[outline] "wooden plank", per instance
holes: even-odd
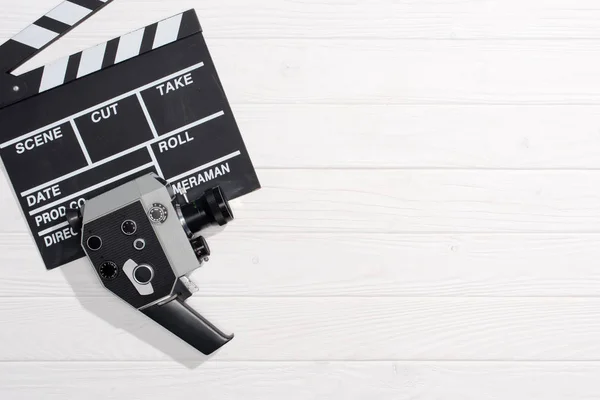
[[[175,393],[178,397],[195,398],[201,392],[203,400],[222,399],[244,399],[248,400],[281,399],[295,400],[341,398],[349,400],[371,398],[383,400],[411,399],[486,400],[506,399],[519,400],[543,399],[548,400],[586,400],[600,397],[600,390],[596,382],[600,367],[597,363],[576,364],[572,363],[479,363],[457,362],[448,363],[432,362],[421,363],[389,362],[353,363],[349,362],[303,363],[229,363],[209,362],[191,371],[170,363],[109,363],[105,362],[61,363],[31,363],[0,363],[0,397],[13,400],[39,398],[41,392],[46,400],[78,399],[93,397],[106,400],[172,398]]]
[[[568,298],[501,298],[282,298],[219,297],[190,299],[190,304],[218,326],[236,333],[236,338],[214,356],[214,360],[248,361],[395,360],[579,361],[599,361],[600,298]],[[142,361],[164,360],[199,361],[206,359],[193,349],[117,298],[4,298],[0,304],[0,361]]]
[[[253,160],[257,168],[381,168],[542,169],[600,169],[600,141],[598,137],[600,114],[600,106],[478,106],[336,105],[246,105],[236,105],[234,111]]]
[[[244,233],[255,232],[307,232],[324,233],[335,232],[388,234],[393,233],[560,233],[571,232],[598,233],[600,225],[600,203],[596,187],[600,175],[598,171],[521,171],[369,170],[259,170],[259,176],[265,188],[233,202],[237,220],[228,227],[226,232]],[[0,229],[4,233],[24,233],[26,228],[4,177],[0,181],[0,203],[6,216]]]
[[[195,296],[250,296],[254,297],[325,296],[383,296],[394,297],[427,296],[515,297],[524,296],[599,296],[600,274],[596,262],[600,257],[600,235],[554,234],[491,235],[487,234],[432,235],[392,234],[387,235],[302,233],[242,233],[227,235],[218,235],[209,239],[212,252],[211,262],[192,276],[201,289]],[[102,287],[86,260],[81,260],[55,271],[46,272],[34,246],[26,235],[0,235],[0,297],[105,297],[113,296]]]
[[[600,79],[596,79],[600,59],[597,42],[592,40],[570,41],[543,40],[527,41],[509,41],[363,40],[342,39],[325,41],[316,39],[260,40],[223,39],[211,41],[211,49],[228,94],[233,104],[249,103],[290,104],[526,104],[598,104],[600,100]]]
[[[231,226],[232,232],[367,232],[379,234],[417,232],[424,233],[439,232],[448,233],[501,232],[505,233],[558,232],[577,232],[596,233],[600,224],[600,205],[595,184],[599,176],[597,171],[499,171],[389,170],[262,170],[258,172],[265,188],[240,200],[236,208],[240,222]]]
[[[260,168],[472,168],[528,169],[600,168],[600,143],[598,139],[600,108],[596,106],[465,106],[355,105],[246,105],[236,105],[234,110],[255,165]]]
[[[455,0],[440,2],[433,0],[417,1],[372,0],[358,3],[349,3],[342,0],[331,1],[317,0],[264,0],[253,2],[238,0],[225,0],[208,4],[194,0],[161,1],[157,0],[131,0],[116,2],[89,22],[90,27],[82,32],[84,36],[106,34],[116,36],[189,8],[196,8],[207,34],[216,37],[303,37],[320,38],[343,37],[374,38],[427,38],[450,39],[497,38],[600,38],[600,28],[594,22],[600,18],[600,10],[594,0],[529,2],[525,4],[517,0],[496,0],[465,2]],[[1,36],[8,35],[17,31],[36,19],[58,3],[54,0],[29,0],[25,3],[0,0]]]
[[[600,79],[596,79],[600,58],[595,40],[542,40],[522,41],[504,40],[482,41],[463,40],[453,41],[426,40],[292,39],[213,39],[208,43],[230,101],[235,106],[242,104],[401,104],[405,105],[426,104],[472,104],[569,105],[600,104]],[[92,45],[81,40],[66,38],[57,43],[56,47],[28,65],[32,68],[72,52],[80,46]]]

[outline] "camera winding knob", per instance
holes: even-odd
[[[163,205],[159,203],[154,203],[148,212],[148,217],[152,223],[160,224],[165,222],[168,217],[168,212],[167,208]]]

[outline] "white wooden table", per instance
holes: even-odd
[[[162,399],[181,398],[262,400],[266,399],[573,400],[600,398],[600,7],[598,0],[355,0],[118,0],[28,64],[27,70],[192,7],[197,8],[209,46],[265,189],[236,202],[237,221],[210,242],[215,253],[210,264],[193,277],[202,287],[191,303],[220,325],[235,332],[237,338],[215,356],[206,360],[102,289],[84,260],[48,273],[44,269],[4,177],[0,178],[0,204],[3,208],[0,241],[0,399]],[[5,40],[57,4],[59,0],[0,0],[0,40]]]

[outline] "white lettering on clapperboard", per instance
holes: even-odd
[[[194,83],[191,73],[187,73],[189,74],[184,75],[162,84],[157,86],[156,89],[159,90],[161,96],[165,96],[164,95]]]
[[[64,227],[66,228],[62,229],[44,237],[45,247],[49,247],[53,245],[69,239],[72,237],[78,236],[77,232],[73,231],[73,229],[69,227]]]
[[[34,219],[37,227],[48,224],[48,223],[55,222],[59,220],[63,220],[66,215],[67,206],[61,206],[45,211],[36,215]],[[68,206],[69,209],[79,208],[81,209],[85,202],[85,198],[80,198],[77,200],[71,201]]]
[[[41,133],[16,144],[15,146],[17,154],[22,154],[26,151],[32,150],[45,144],[61,138],[63,137],[60,126],[50,130],[46,132]]]
[[[54,186],[43,189],[36,193],[31,195],[27,196],[27,203],[30,208],[35,205],[46,201],[59,196],[62,194],[59,185],[54,185]]]
[[[229,163],[224,163],[213,168],[202,171],[197,174],[183,180],[172,186],[175,192],[181,194],[185,193],[192,188],[213,180],[219,177],[231,172],[230,168]]]
[[[96,111],[91,114],[91,118],[93,123],[99,123],[100,121],[109,119],[111,116],[116,115],[118,114],[117,107],[118,107],[118,103],[116,103]]]
[[[180,134],[169,138],[166,140],[158,143],[160,153],[166,152],[170,149],[173,149],[177,147],[193,141],[195,139],[192,137],[190,137],[188,132],[185,132],[184,137]]]

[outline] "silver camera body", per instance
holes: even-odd
[[[66,217],[73,228],[81,230],[82,246],[103,285],[109,290],[204,354],[210,354],[232,339],[234,335],[226,335],[184,302],[198,289],[187,277],[209,259],[210,251],[204,238],[197,235],[201,230],[211,225],[223,225],[233,219],[233,214],[220,188],[211,189],[192,202],[188,202],[183,196],[174,194],[171,187],[164,180],[153,174],[148,174],[124,184],[87,201],[82,210],[71,210]]]

